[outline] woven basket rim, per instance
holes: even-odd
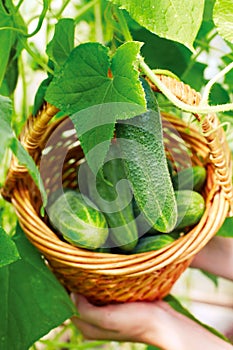
[[[28,237],[37,248],[48,258],[61,263],[68,267],[76,267],[86,270],[94,271],[99,274],[136,276],[146,272],[149,273],[162,268],[169,264],[182,262],[192,258],[214,235],[228,213],[232,194],[231,180],[229,183],[231,175],[227,170],[231,164],[231,159],[222,128],[216,128],[218,120],[216,115],[208,115],[202,122],[203,135],[194,128],[190,128],[194,142],[202,144],[203,149],[207,147],[211,156],[210,161],[216,171],[211,175],[214,179],[215,183],[214,189],[207,200],[205,213],[197,225],[185,235],[162,249],[155,251],[129,255],[93,252],[72,246],[68,243],[59,240],[55,233],[40,218],[30,202],[27,185],[24,181],[25,169],[17,164],[16,159],[13,160],[5,186],[2,192],[4,197],[11,200],[15,208],[21,224]],[[21,136],[21,141],[32,156],[36,150],[44,145],[43,138],[47,133],[49,128],[55,128],[60,124],[61,120],[50,125],[50,121],[57,111],[56,107],[47,104],[35,119],[29,118]],[[161,81],[181,100],[192,105],[199,105],[201,96],[187,85],[168,76],[160,76]],[[188,127],[183,121],[175,119],[178,128]],[[174,120],[174,117],[166,113],[166,118],[170,118],[169,121]],[[220,169],[224,175],[223,178],[217,176]],[[155,91],[157,88],[152,85]],[[200,123],[200,118],[196,116]]]

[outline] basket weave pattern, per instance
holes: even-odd
[[[197,116],[199,127],[188,125],[180,119],[168,114],[163,114],[163,122],[165,147],[174,150],[176,159],[180,168],[185,167],[184,154],[184,144],[193,164],[205,166],[207,173],[207,178],[203,193],[206,203],[206,208],[204,214],[199,223],[186,234],[167,246],[159,250],[133,255],[98,253],[74,247],[60,239],[50,226],[47,219],[40,216],[41,198],[39,192],[25,168],[17,163],[13,157],[6,182],[2,192],[3,197],[12,202],[22,227],[30,241],[38,248],[48,261],[50,267],[68,291],[74,291],[85,295],[92,303],[99,304],[141,300],[151,300],[162,298],[169,293],[172,287],[181,274],[190,264],[193,258],[208,242],[216,233],[229,213],[232,201],[231,164],[231,155],[222,129],[216,115],[207,115],[203,120]],[[64,132],[72,130],[73,126],[69,118],[64,118],[51,122],[52,117],[59,111],[56,107],[46,104],[35,118],[29,117],[20,137],[21,142],[31,155],[40,168],[45,186],[51,192],[56,191],[58,184],[62,182],[64,187],[74,188],[78,187],[77,178],[77,168],[84,158],[82,150],[75,134],[64,138]],[[187,104],[196,105],[200,104],[200,96],[197,92],[181,82],[165,76],[159,76],[161,80],[179,99]],[[180,139],[173,136],[173,130],[179,133]],[[65,160],[59,155],[66,154]],[[44,154],[50,147],[52,151]],[[157,91],[156,87],[152,85],[153,90]],[[43,165],[41,161],[43,154]]]

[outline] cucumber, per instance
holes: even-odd
[[[110,239],[119,247],[123,250],[128,251],[132,250],[136,246],[138,239],[138,233],[133,211],[132,198],[132,193],[128,181],[127,182],[123,162],[120,156],[120,148],[115,140],[110,147],[106,161],[102,168],[98,171],[96,178],[89,168],[88,179],[89,197],[100,209],[104,213],[110,229]]]
[[[175,226],[177,219],[177,206],[174,191],[169,172],[164,148],[161,118],[155,96],[148,83],[144,80],[142,80],[147,102],[148,111],[141,115],[135,117],[126,121],[119,121],[116,125],[116,133],[123,155],[127,176],[131,183],[132,190],[139,209],[144,215],[149,224],[155,229],[161,232],[170,232]]]
[[[206,170],[204,167],[198,166],[194,166],[182,170],[177,173],[173,177],[173,185],[175,190],[193,190],[198,192],[201,191],[206,179]]]
[[[199,193],[195,191],[189,190],[182,190],[180,191],[175,191],[176,199],[177,197],[178,217],[176,226],[176,230],[180,229],[197,224],[200,220],[204,212],[205,208],[205,202],[203,196]]]
[[[108,236],[108,228],[106,220],[104,216],[94,205],[88,198],[73,190],[69,190],[60,195],[53,203],[53,204],[46,209],[51,223],[62,235],[64,239],[73,245],[92,250],[101,247],[105,242]]]
[[[153,235],[159,233],[159,231],[155,230],[147,220],[143,213],[140,210],[134,197],[133,200],[133,210],[137,226],[138,232],[138,236],[140,237],[144,235],[145,233]]]
[[[172,243],[175,239],[170,236],[171,235],[165,234],[162,234],[158,235],[142,237],[139,241],[139,242],[132,252],[134,254],[151,251],[160,249]]]

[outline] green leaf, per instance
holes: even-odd
[[[10,141],[13,137],[13,132],[10,125],[12,112],[12,104],[11,100],[7,97],[5,97],[0,95],[0,137],[1,141],[0,154],[0,159],[2,159],[5,153],[6,148],[9,146]]]
[[[218,288],[218,276],[215,275],[204,270],[200,269],[198,270],[205,276],[212,281],[216,288],[217,286]]]
[[[233,10],[232,12],[233,1],[231,0],[216,0],[214,7],[213,14],[213,19],[215,24],[217,28],[218,33],[226,40],[227,40],[232,43],[233,43]]]
[[[196,90],[196,91],[200,91],[203,86],[205,85],[206,81],[204,77],[204,72],[207,66],[205,63],[199,62],[194,62],[190,68],[188,67],[186,73],[185,71],[181,78],[185,83],[186,83]]]
[[[29,154],[24,148],[17,138],[13,137],[9,145],[13,153],[14,153],[18,160],[20,164],[26,167],[29,173],[33,179],[35,183],[39,189],[41,194],[44,206],[46,206],[47,202],[47,195],[38,169],[35,163],[32,158]]]
[[[209,51],[209,49],[208,45],[206,45],[211,35],[208,36],[208,32],[209,34],[215,27],[213,20],[213,9],[215,1],[216,0],[207,0],[209,1],[205,1],[205,4],[203,18],[201,26],[196,39],[205,42],[206,47],[206,51]]]
[[[173,41],[162,38],[152,33],[144,28],[140,27],[136,29],[130,28],[131,33],[134,39],[135,40],[144,42],[141,51],[146,63],[148,64],[151,69],[155,68],[164,69],[170,70],[179,76],[184,72],[187,67],[188,61],[191,55],[191,53],[187,48],[180,44]]]
[[[223,335],[212,327],[203,323],[196,318],[180,303],[178,299],[171,295],[169,295],[164,298],[164,299],[173,309],[187,317],[206,329],[215,335],[224,340],[228,342],[230,341]]]
[[[0,268],[14,262],[20,258],[20,256],[17,249],[15,244],[8,234],[6,233],[2,227],[0,227]]]
[[[133,19],[137,21],[142,26],[161,37],[179,42],[187,47],[192,51],[194,51],[193,44],[201,24],[204,8],[204,0],[144,0],[143,2],[139,0],[111,0],[116,4],[122,8],[127,10]]]
[[[217,237],[218,236],[229,238],[233,238],[233,217],[227,217],[224,222],[223,224],[217,233]]]
[[[221,84],[217,83],[212,87],[209,99],[209,103],[215,105],[229,103],[230,101],[230,97],[227,91]]]
[[[5,96],[10,96],[14,91],[16,87],[18,78],[18,59],[17,55],[16,50],[15,48],[12,48],[10,54],[9,61],[8,59],[8,64],[6,69],[4,78],[0,87],[0,94],[4,95]]]
[[[13,27],[13,20],[11,15],[7,13],[3,5],[3,3],[1,0],[0,5],[0,40],[1,44],[0,57],[0,86],[1,86],[6,70],[11,49],[14,39],[15,36],[12,30],[5,29],[1,30],[1,28],[6,27]]]
[[[54,105],[68,114],[72,114],[86,108],[104,103],[113,102],[124,102],[138,104],[145,107],[145,100],[143,90],[138,79],[139,72],[135,69],[137,56],[140,50],[141,44],[136,42],[129,42],[122,45],[116,52],[111,63],[108,48],[98,43],[85,43],[80,45],[73,50],[62,69],[55,76],[47,90],[46,97],[47,101]],[[113,76],[109,76],[110,68]]]
[[[55,32],[53,37],[49,44],[47,46],[46,52],[49,57],[55,64],[55,65],[59,67],[63,65],[67,59],[74,46],[74,31],[75,27],[74,24],[74,20],[70,18],[61,18],[55,26]]]
[[[33,160],[26,150],[24,149],[22,145],[16,137],[13,132],[11,125],[12,105],[12,101],[8,97],[0,96],[0,136],[1,140],[0,155],[0,159],[2,159],[4,155],[6,148],[11,148],[11,149],[19,161],[19,163],[25,166],[28,170],[33,179],[40,190],[43,200],[45,206],[46,204],[47,196],[38,170]]]
[[[52,80],[52,75],[49,75],[48,78],[44,79],[41,83],[36,93],[34,101],[33,110],[33,116],[36,116],[37,113],[43,104],[44,103],[44,99],[47,88]]]
[[[98,170],[102,165],[110,144],[110,140],[113,136],[115,123],[117,119],[125,119],[130,118],[138,114],[145,112],[146,108],[145,96],[144,91],[139,80],[139,73],[137,65],[137,56],[140,50],[141,44],[137,42],[128,42],[119,47],[111,60],[107,47],[97,43],[88,43],[80,45],[72,51],[62,70],[56,75],[46,91],[46,100],[51,103],[66,113],[70,114],[80,140],[89,165],[94,172]]]
[[[66,292],[45,264],[37,250],[31,245],[18,224],[16,234],[14,238],[15,243],[22,259],[0,269],[0,307],[1,311],[0,316],[0,348],[6,350],[26,350],[37,340],[48,333],[52,329],[56,327],[76,313],[76,310]]]

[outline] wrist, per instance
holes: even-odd
[[[148,326],[143,341],[144,343],[160,347],[161,350],[196,350],[202,348],[214,350],[228,350],[232,349],[232,345],[224,341],[187,317],[177,312],[166,303],[162,301],[158,301],[151,305],[150,319],[148,321]]]

